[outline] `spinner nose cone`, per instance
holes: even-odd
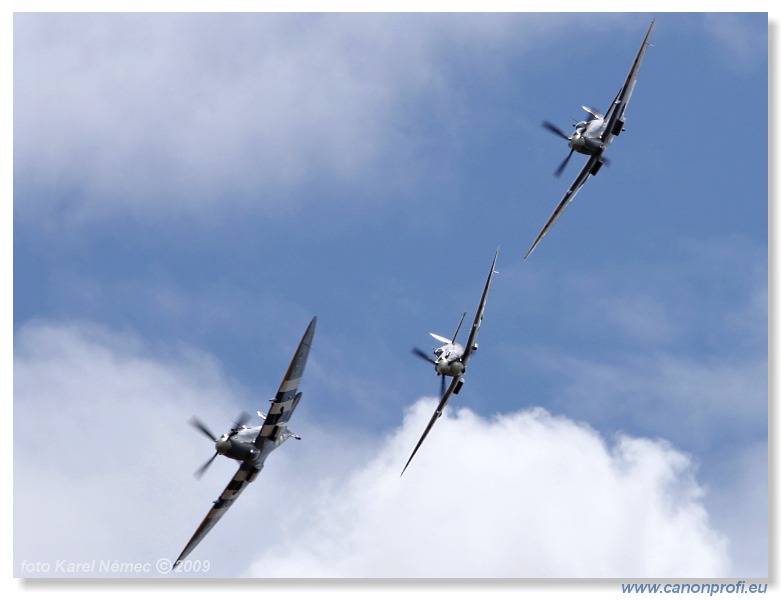
[[[569,145],[573,150],[578,151],[582,150],[585,144],[585,141],[581,134],[577,133],[571,137],[569,141]]]
[[[231,442],[224,436],[220,438],[215,442],[215,447],[217,452],[226,456],[230,450],[231,446]]]
[[[436,364],[436,369],[439,374],[453,377],[457,377],[463,374],[465,370],[463,363],[459,360],[455,360],[451,362],[447,362],[446,360],[441,360]]]
[[[436,362],[435,368],[438,374],[444,374],[446,373],[448,369],[448,365],[447,361],[443,358],[442,358]]]

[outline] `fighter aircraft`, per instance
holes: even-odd
[[[467,341],[466,346],[462,346],[455,341],[466,314],[465,312],[451,340],[437,334],[431,333],[430,335],[445,345],[434,349],[434,359],[418,348],[413,348],[413,353],[434,364],[436,372],[441,379],[440,398],[439,404],[407,462],[401,474],[403,474],[437,420],[441,415],[451,396],[459,393],[464,383],[464,376],[471,354],[478,349],[477,336],[483,317],[488,293],[495,270],[498,253],[497,249]],[[446,375],[452,378],[450,385],[445,390],[445,379]]]
[[[315,316],[310,323],[296,351],[285,376],[271,405],[268,416],[258,410],[258,415],[264,420],[262,426],[246,427],[249,415],[243,414],[229,432],[217,438],[201,421],[194,417],[190,423],[215,443],[216,453],[195,474],[198,478],[219,454],[241,461],[238,470],[174,563],[175,570],[221,518],[248,484],[256,478],[269,454],[289,438],[302,439],[287,428],[287,424],[303,394],[297,391],[304,372],[315,331],[316,320]]]
[[[589,159],[570,187],[526,254],[524,258],[529,256],[575,196],[591,174],[595,175],[607,160],[604,155],[614,138],[624,131],[625,113],[634,89],[641,64],[655,24],[653,19],[626,80],[606,113],[602,115],[597,110],[586,106],[582,107],[588,115],[588,120],[578,122],[572,135],[568,136],[558,127],[547,121],[542,123],[545,128],[566,140],[570,148],[570,152],[554,173],[556,177],[560,175],[574,152],[588,155]]]

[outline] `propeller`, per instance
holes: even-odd
[[[431,357],[426,352],[416,347],[412,347],[412,353],[418,356],[424,360],[431,363],[436,365],[437,361]]]
[[[556,126],[548,121],[543,121],[543,127],[562,138],[569,141],[569,136]]]
[[[467,313],[464,312],[457,327],[453,336],[452,341],[445,338],[437,334],[431,333],[430,335],[439,341],[446,344],[454,344],[462,326]],[[412,353],[421,358],[427,362],[437,365],[438,361],[430,356],[431,355],[416,347],[412,347]],[[437,375],[441,378],[440,391],[439,397],[440,399],[444,396],[446,387],[445,376],[437,371]]]
[[[438,364],[436,360],[419,348],[413,347],[412,349],[412,353],[426,361],[435,365]],[[445,376],[438,372],[437,371],[437,375],[440,379],[440,392],[439,396],[440,400],[444,395],[446,385]]]
[[[216,457],[220,454],[216,451],[213,456],[197,470],[192,474],[198,479],[200,479],[209,467]]]
[[[188,422],[212,441],[216,443],[218,439],[205,424],[196,417],[194,415]],[[200,479],[220,452],[216,451],[213,456],[192,474],[198,479]]]
[[[251,415],[245,411],[242,411],[237,420],[233,422],[234,426],[231,430],[229,434],[229,439],[232,437],[248,423],[251,418]]]
[[[559,128],[553,124],[547,121],[543,121],[543,127],[558,136],[570,142],[570,137]],[[569,153],[566,157],[554,172],[554,176],[558,178],[566,167],[575,149],[571,149]]]
[[[466,315],[466,312],[464,312],[458,326],[452,339],[454,344],[457,338],[458,334],[463,323]]]
[[[194,416],[190,419],[189,423],[197,429],[214,442],[216,442],[218,438],[212,433],[204,423]]]
[[[554,176],[558,178],[562,173],[569,161],[574,151],[572,148],[566,157],[554,172]]]
[[[194,416],[188,421],[191,425],[216,444],[220,440],[201,420]],[[233,437],[244,427],[252,416],[246,412],[242,412],[234,423],[234,427],[230,431],[227,437],[230,439]],[[220,452],[216,451],[209,460],[204,463],[201,467],[193,473],[196,478],[200,479]]]

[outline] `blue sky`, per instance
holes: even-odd
[[[535,540],[538,554],[475,577],[767,576],[768,23],[766,14],[251,14],[17,14],[14,19],[14,562],[60,558],[133,560],[177,554],[235,468],[225,459],[199,482],[190,476],[212,450],[185,421],[195,412],[215,429],[226,428],[239,411],[265,408],[310,318],[318,315],[318,330],[292,427],[304,440],[286,445],[193,555],[213,560],[212,577],[273,576],[296,564],[289,576],[453,576],[445,547],[487,550],[469,522],[472,507],[502,495],[495,536],[507,520],[519,523],[507,541],[507,555],[525,556],[520,539]],[[658,20],[621,135],[608,152],[612,163],[589,181],[528,261],[523,255],[586,159],[575,155],[560,180],[551,175],[569,149],[539,125],[549,119],[566,131],[583,116],[581,104],[607,110],[653,17]],[[434,407],[437,378],[409,349],[430,344],[429,331],[450,335],[464,310],[472,318],[495,248],[501,252],[481,334],[464,388],[400,482],[397,476]],[[403,554],[390,531],[365,554],[366,535],[377,523],[408,524],[438,559],[422,572],[387,558]],[[289,512],[270,526],[280,542],[244,556],[226,549],[238,535],[253,537],[279,504]],[[31,427],[42,427],[62,451],[56,462],[36,448]],[[684,559],[662,561],[675,534],[694,540]],[[448,526],[431,507],[444,505],[464,538],[447,540]],[[545,544],[570,546],[573,556],[546,558]],[[62,501],[74,517],[54,524],[49,517]],[[362,510],[372,503],[390,503],[384,517]],[[659,503],[641,508],[637,488]],[[117,490],[119,499],[105,501],[101,484]],[[596,527],[615,543],[593,544]],[[457,497],[438,494],[467,485]],[[626,554],[627,539],[642,547]]]

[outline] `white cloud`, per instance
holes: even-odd
[[[190,501],[202,500],[197,511],[203,515],[215,491],[192,486],[191,473],[209,457],[212,447],[185,423],[194,412],[217,430],[240,412],[235,403],[236,392],[210,357],[185,348],[153,349],[133,335],[116,333],[91,324],[56,325],[37,322],[23,327],[15,338],[14,387],[14,572],[18,575],[22,560],[55,564],[57,560],[80,561],[102,560],[141,561],[174,556],[196,516],[189,509]]]
[[[25,185],[37,190],[67,192],[47,199],[74,221],[121,209],[132,212],[161,214],[204,210],[211,206],[251,206],[270,212],[286,210],[289,198],[279,192],[325,178],[357,178],[386,159],[398,164],[388,152],[389,146],[404,154],[406,145],[414,142],[391,124],[405,98],[414,97],[434,79],[426,40],[416,35],[390,53],[387,44],[399,38],[399,23],[393,23],[371,42],[365,29],[351,26],[344,19],[270,14],[241,17],[182,15],[23,16],[17,19],[16,103],[23,108],[16,113],[16,155]],[[405,65],[418,49],[424,52]]]
[[[268,577],[624,577],[723,576],[729,571],[725,538],[710,526],[692,459],[665,442],[622,436],[609,443],[587,425],[537,409],[485,419],[466,409],[445,413],[402,479],[398,475],[434,406],[430,399],[412,406],[399,429],[379,438],[353,437],[349,430],[321,429],[299,414],[294,427],[305,440],[287,445],[268,462],[265,472],[192,556],[213,559],[212,576],[254,575]],[[175,555],[229,478],[234,466],[223,460],[199,483],[189,475],[210,453],[209,445],[183,422],[194,412],[217,430],[246,401],[210,358],[187,348],[152,348],[135,337],[84,324],[56,325],[38,323],[22,327],[15,341],[14,458],[14,523],[15,573],[22,560],[148,560]],[[309,387],[306,396],[312,403],[318,391]],[[245,541],[258,540],[248,552]]]
[[[376,177],[394,200],[439,158],[431,150],[427,130],[442,128],[449,148],[459,143],[451,129],[463,116],[453,66],[503,48],[501,61],[531,48],[565,30],[570,17],[552,20],[543,16],[297,15],[268,13],[251,15],[91,14],[25,14],[15,17],[15,179],[26,200],[15,205],[18,216],[77,223],[117,212],[148,215],[185,214],[211,215],[227,208],[249,208],[268,214],[295,209],[302,202],[322,202],[320,194],[307,194],[293,202],[289,192],[330,181],[349,180],[362,208],[381,200],[379,193],[361,193],[361,182]],[[490,72],[498,61],[489,58]]]
[[[314,496],[305,512],[286,524],[288,538],[263,550],[248,574],[265,577],[496,577],[508,578],[613,577],[708,577],[725,574],[728,567],[725,538],[709,525],[691,459],[664,442],[623,436],[610,446],[590,427],[535,409],[485,420],[468,409],[445,413],[401,480],[399,472],[434,408],[432,400],[417,402],[408,413],[401,428],[381,442],[364,464],[352,471],[346,479]]]

